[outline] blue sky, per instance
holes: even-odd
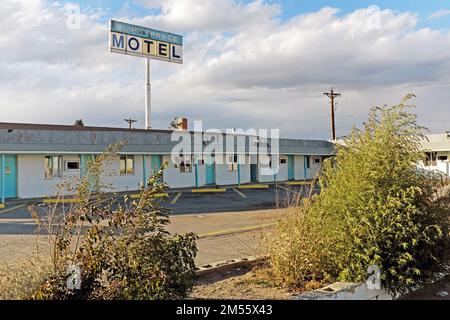
[[[283,20],[287,20],[299,14],[314,12],[324,7],[332,7],[340,9],[340,15],[344,15],[360,8],[366,8],[374,4],[382,9],[390,9],[404,12],[406,11],[416,13],[419,18],[417,28],[428,27],[434,29],[450,28],[450,14],[436,19],[429,19],[430,15],[440,10],[450,10],[450,1],[446,0],[429,0],[425,1],[411,0],[381,0],[377,1],[373,0],[266,0],[265,3],[276,3],[281,5],[282,11],[280,18]],[[121,11],[126,9],[128,14],[131,12],[137,16],[142,16],[157,13],[158,9],[152,9],[144,8],[135,1],[99,0],[84,0],[80,1],[64,1],[72,3],[79,3],[82,9],[93,8],[100,8],[109,12],[103,19],[109,19],[111,16],[120,15]],[[244,0],[243,2],[251,2],[251,0]]]

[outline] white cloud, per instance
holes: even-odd
[[[442,9],[432,13],[429,17],[429,19],[434,20],[432,19],[436,19],[450,15],[450,10],[448,9]]]
[[[200,29],[203,31],[233,31],[236,29],[261,24],[265,24],[279,15],[281,9],[279,5],[275,4],[267,4],[261,0],[255,0],[247,4],[243,4],[233,0],[192,0],[188,1],[182,0],[141,0],[140,4],[147,4],[150,8],[160,7],[161,14],[133,20],[146,25],[151,25],[170,30],[192,31]]]
[[[418,93],[418,112],[433,130],[441,130],[450,123],[450,112],[448,107],[450,76],[450,32],[416,28],[417,17],[409,12],[401,13],[370,6],[341,16],[336,9],[326,8],[282,22],[279,17],[280,6],[258,1],[247,4],[230,0],[194,1],[168,0],[146,2],[154,8],[161,5],[161,12],[131,21],[151,27],[183,32],[185,36],[185,63],[181,65],[152,61],[153,114],[155,126],[166,127],[171,117],[181,115],[193,120],[205,120],[205,127],[279,127],[283,136],[329,138],[329,105],[322,92],[333,85],[344,94],[339,101],[337,116],[338,135],[344,134],[353,124],[363,121],[370,105],[396,103],[407,92]],[[98,13],[82,13],[80,30],[66,28],[67,17],[62,6],[36,0],[27,2],[7,0],[0,12],[0,30],[10,30],[0,34],[0,45],[4,50],[0,59],[0,99],[1,121],[70,123],[83,117],[88,124],[121,126],[123,117],[134,116],[144,125],[144,59],[108,53],[108,24],[98,23]],[[440,122],[434,121],[429,114],[439,115]],[[6,29],[12,22],[16,28]]]

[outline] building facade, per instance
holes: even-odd
[[[426,160],[420,164],[423,167],[428,170],[444,174],[450,177],[450,132],[447,132],[439,134],[433,134],[427,135],[425,140],[422,143],[422,147],[425,152]]]
[[[102,153],[107,147],[120,141],[125,142],[116,159],[106,166],[103,178],[104,183],[111,186],[107,191],[116,192],[139,190],[155,170],[159,169],[164,161],[169,162],[163,174],[163,180],[171,188],[199,188],[205,186],[219,186],[236,185],[259,182],[279,182],[293,180],[306,180],[314,178],[320,169],[324,158],[331,156],[334,151],[333,144],[327,141],[315,140],[279,139],[277,152],[271,152],[270,141],[264,146],[270,151],[265,154],[254,153],[252,146],[261,144],[257,137],[248,135],[236,135],[233,139],[243,138],[246,146],[242,149],[235,148],[230,152],[217,152],[210,156],[205,156],[201,153],[179,151],[174,157],[173,150],[179,142],[173,139],[173,130],[149,130],[78,126],[0,123],[0,155],[1,159],[0,172],[0,192],[2,199],[19,198],[36,198],[54,195],[57,187],[64,181],[77,181],[83,174],[90,158]],[[279,165],[275,174],[265,174],[263,168],[274,167],[274,163]],[[195,146],[192,141],[192,150],[203,150],[209,145],[203,139],[200,146]],[[192,136],[194,132],[187,132]]]

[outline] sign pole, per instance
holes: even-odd
[[[183,64],[183,37],[179,35],[121,22],[110,19],[110,27],[109,38],[110,52],[147,58],[146,59],[145,107],[145,129],[152,129],[151,112],[151,86],[150,63],[150,59],[162,60],[162,61]]]
[[[148,56],[146,59],[146,81],[145,92],[146,90],[145,101],[146,106],[145,113],[145,123],[146,129],[150,129],[151,127],[151,93],[150,72],[150,59]]]

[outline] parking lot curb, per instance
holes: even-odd
[[[238,189],[268,189],[269,187],[269,185],[267,184],[256,184],[252,185],[244,185],[238,186]]]
[[[208,189],[192,189],[191,192],[194,193],[215,193],[226,192],[226,189],[224,188],[212,188]]]
[[[312,185],[315,183],[312,181],[290,181],[286,182],[286,185]]]
[[[168,197],[168,193],[155,193],[157,194],[152,195],[156,198]],[[132,199],[139,199],[141,196],[140,192],[139,194],[131,194],[130,197]]]
[[[80,199],[72,198],[57,199],[53,198],[48,198],[50,199],[43,199],[43,201],[42,202],[46,204],[64,203],[80,203],[81,201]]]

